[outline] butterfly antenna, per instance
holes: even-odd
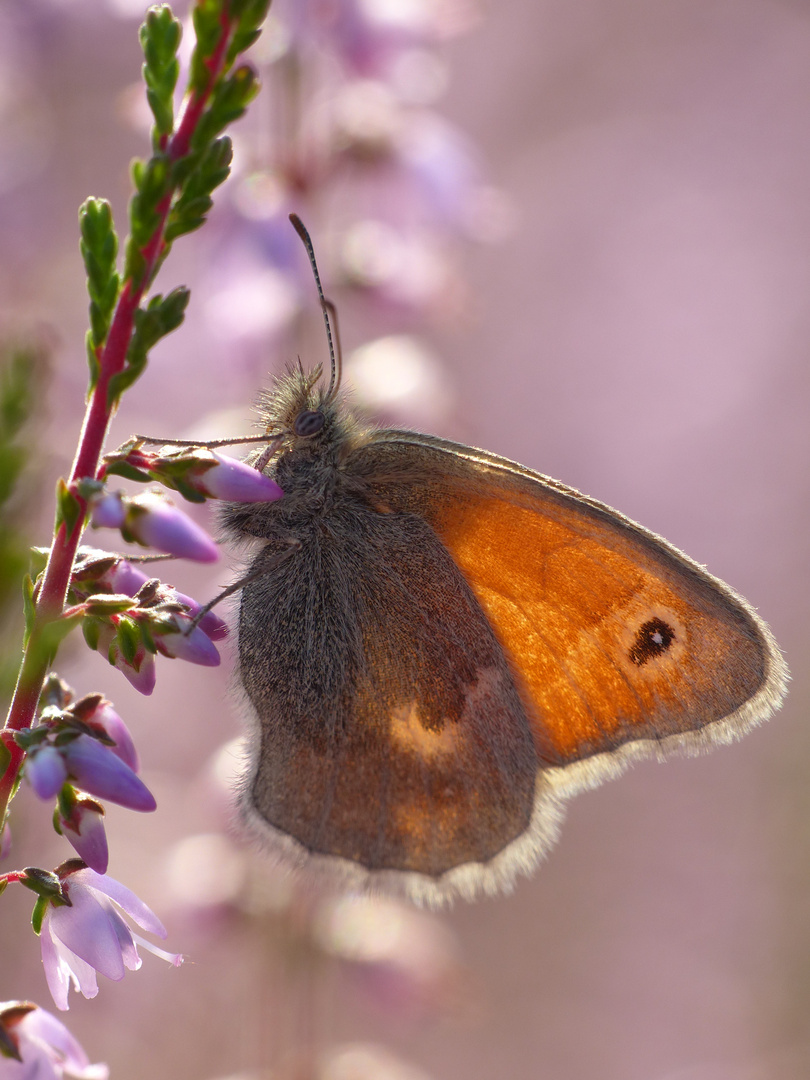
[[[336,307],[332,301],[328,300],[324,295],[310,234],[299,217],[294,213],[289,216],[292,224],[305,246],[315,281],[323,314],[329,349],[331,368],[331,377],[326,399],[328,401],[332,399],[339,389],[342,369],[342,357]]]

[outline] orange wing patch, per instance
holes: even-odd
[[[723,596],[707,594],[706,584],[665,551],[655,552],[630,529],[587,506],[567,509],[553,490],[545,497],[551,505],[531,508],[493,497],[469,498],[441,515],[439,533],[472,586],[533,705],[539,753],[548,755],[548,742],[562,763],[614,748],[627,740],[691,731],[729,715],[756,691],[764,676],[762,646],[741,615]],[[538,504],[547,493],[538,485]]]

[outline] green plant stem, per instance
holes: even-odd
[[[40,694],[52,657],[43,639],[46,627],[60,616],[67,596],[74,559],[85,525],[86,503],[77,496],[82,512],[70,531],[63,521],[57,529],[37,597],[34,622],[23,656],[16,686],[2,735],[11,757],[0,780],[0,828],[4,823],[9,801],[14,791],[24,754],[10,736],[12,732],[29,728],[35,716]],[[70,477],[70,487],[83,478],[97,476],[102,451],[114,410],[108,399],[109,381],[124,368],[128,347],[133,334],[135,314],[151,281],[165,246],[165,228],[174,194],[171,190],[158,206],[159,223],[141,252],[145,266],[138,285],[129,280],[124,283],[117,302],[108,337],[99,357],[99,377],[89,399]],[[180,123],[165,147],[171,160],[177,160],[188,153],[190,142],[214,87],[226,64],[228,47],[237,21],[223,11],[221,36],[215,51],[206,61],[210,76],[205,87],[192,93],[187,99]]]

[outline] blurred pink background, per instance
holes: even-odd
[[[330,1076],[449,1080],[799,1080],[810,1075],[810,870],[808,694],[808,619],[810,251],[810,9],[799,3],[752,0],[510,0],[479,8],[480,22],[443,49],[451,82],[437,108],[477,145],[485,178],[505,197],[500,240],[458,247],[465,293],[431,335],[451,403],[431,429],[521,461],[620,509],[686,551],[748,598],[772,627],[793,672],[792,692],[782,713],[743,742],[700,759],[647,764],[572,802],[560,845],[531,880],[522,880],[511,897],[461,905],[438,917],[458,952],[453,983],[411,1010],[376,1008],[345,966],[279,942],[280,916],[226,913],[188,920],[170,887],[170,844],[221,827],[222,811],[206,778],[218,747],[241,730],[227,672],[163,662],[153,698],[140,698],[102,659],[76,647],[59,669],[77,688],[106,691],[134,733],[159,810],[151,819],[109,809],[110,871],[154,906],[170,927],[169,946],[191,957],[178,972],[149,957],[119,985],[104,981],[94,1003],[75,996],[66,1019],[94,1061],[108,1060],[114,1080],[249,1077],[301,1050],[362,1042],[382,1045],[409,1065],[335,1066]],[[134,17],[99,3],[31,0],[0,10],[0,310],[6,328],[48,327],[55,338],[54,375],[37,468],[43,491],[39,543],[47,542],[54,479],[68,468],[84,405],[86,300],[78,253],[77,207],[88,194],[108,196],[122,230],[129,158],[145,151],[145,137],[123,118],[141,62]],[[204,319],[209,276],[230,225],[215,209],[210,228],[178,243],[158,285],[190,284],[193,300],[185,326],[157,349],[147,375],[125,400],[112,435],[112,446],[134,431],[183,436],[220,409],[245,417],[266,373],[306,349],[322,349],[313,292],[307,341],[273,356],[257,345],[234,352]],[[27,996],[49,1005],[34,938],[21,930],[31,899],[9,888],[0,904],[0,999]],[[66,845],[41,836],[50,816],[24,789],[12,865],[67,858]],[[228,565],[213,571],[180,566],[170,581],[205,598],[230,578]],[[362,311],[349,299],[342,328],[345,351],[363,343]],[[272,104],[260,101],[251,124],[270,122]]]

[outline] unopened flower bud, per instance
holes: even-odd
[[[211,455],[218,463],[209,468],[204,468],[197,472],[193,470],[187,475],[187,481],[194,489],[207,496],[246,503],[271,502],[282,497],[283,491],[272,479],[245,462],[211,451]]]
[[[219,558],[218,548],[210,536],[167,498],[156,491],[148,491],[134,497],[129,497],[120,492],[106,494],[93,504],[90,523],[95,527],[107,527],[120,528],[124,538],[175,556],[202,562],[214,562]]]
[[[176,556],[202,562],[213,562],[219,559],[219,550],[209,535],[169,500],[154,492],[147,492],[132,499],[128,508],[126,528],[138,542]]]
[[[28,755],[25,766],[25,775],[38,797],[44,800],[54,798],[67,779],[67,767],[61,749],[48,743],[38,748],[32,750]]]
[[[138,811],[147,812],[156,809],[156,803],[153,795],[129,766],[108,747],[89,735],[81,735],[58,748],[63,753],[69,776],[82,790],[98,797]]]
[[[109,858],[107,841],[104,823],[104,810],[100,803],[88,796],[80,795],[75,799],[68,816],[58,815],[59,826],[82,860],[91,868],[101,874],[106,873]]]
[[[178,658],[204,666],[218,666],[222,660],[210,637],[198,626],[188,632],[192,619],[187,615],[175,614],[174,619],[177,628],[176,632],[165,633],[155,637],[155,643],[159,651],[172,658]]]

